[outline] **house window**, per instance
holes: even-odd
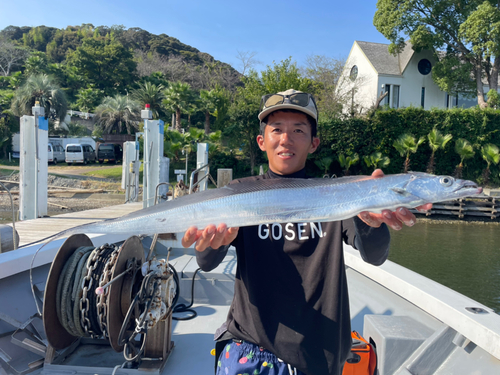
[[[358,68],[355,64],[351,69],[349,78],[353,81],[357,78],[358,74]]]
[[[391,108],[399,108],[399,96],[400,86],[396,85],[392,85],[392,97]]]
[[[445,104],[446,108],[449,108],[458,107],[458,92],[456,96],[448,95],[450,94],[446,93],[446,100]]]
[[[391,108],[399,108],[399,100],[400,86],[398,85],[384,84],[385,90],[388,94],[387,95],[384,99],[383,103]]]
[[[421,59],[418,64],[418,71],[423,75],[427,75],[431,72],[432,66],[431,62],[429,60],[425,59]]]
[[[425,87],[422,87],[421,96],[421,107],[424,108],[425,100]]]

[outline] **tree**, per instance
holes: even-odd
[[[418,146],[424,142],[425,138],[423,137],[419,138],[418,141],[410,134],[404,134],[398,138],[393,144],[393,145],[402,157],[406,157],[404,164],[404,173],[408,172],[410,164],[410,153],[416,153]]]
[[[236,58],[240,61],[241,69],[240,73],[244,76],[246,72],[258,65],[262,64],[262,62],[254,58],[257,54],[257,52],[243,51],[239,51],[238,49]]]
[[[99,102],[102,97],[103,93],[101,90],[96,89],[89,87],[91,88],[80,89],[77,95],[77,99],[76,104],[78,108],[81,112],[93,112],[96,107],[98,106]]]
[[[77,124],[79,123],[74,123],[70,122],[70,123],[66,125],[68,129],[68,133],[67,134],[68,136],[77,137],[87,136],[89,132],[87,128],[83,125]]]
[[[349,170],[351,166],[356,165],[359,161],[359,156],[356,152],[352,155],[344,156],[343,154],[339,154],[338,159],[341,166],[344,170],[344,175],[346,176],[350,175],[350,171]]]
[[[179,154],[183,149],[185,145],[185,140],[183,134],[175,130],[166,130],[164,133],[164,152],[166,156],[179,162]],[[188,152],[192,151],[189,149],[184,152]]]
[[[46,54],[42,52],[36,51],[29,56],[25,62],[24,67],[24,74],[27,76],[33,75],[48,74],[49,70],[49,63]]]
[[[292,88],[296,90],[310,93],[314,93],[314,83],[311,79],[302,77],[296,63],[290,58],[281,61],[279,64],[273,62],[273,66],[267,66],[266,70],[261,72],[261,80],[263,87],[265,93],[275,93],[285,91]]]
[[[67,99],[65,93],[59,86],[55,84],[52,78],[45,74],[29,76],[24,84],[16,91],[14,99],[12,102],[11,108],[15,116],[32,115],[32,108],[35,104],[35,100],[39,102],[41,106],[45,108],[45,118],[51,117],[51,111],[55,111],[53,116],[63,122],[66,115],[67,109]]]
[[[219,98],[215,90],[209,90],[211,91],[204,90],[200,90],[200,108],[204,111],[205,117],[204,130],[207,135],[210,133],[210,115],[215,112],[217,106],[217,102]]]
[[[255,78],[256,73],[252,72],[250,78],[244,78],[245,88],[238,88],[232,104],[229,110],[229,123],[224,129],[225,134],[229,140],[229,146],[237,150],[241,149],[244,155],[249,157],[251,173],[255,173],[255,168],[258,162],[261,152],[256,141],[256,138],[260,131],[258,116],[260,99],[263,94],[262,84]]]
[[[16,46],[11,42],[5,39],[0,38],[0,74],[6,76],[20,67],[29,54],[27,50]]]
[[[386,156],[383,156],[381,152],[375,152],[368,156],[364,156],[364,158],[363,159],[368,168],[373,167],[374,170],[378,168],[383,168],[387,167],[390,163],[390,158]]]
[[[444,149],[446,145],[453,137],[451,134],[443,135],[438,129],[434,128],[428,135],[429,145],[432,151],[429,161],[427,169],[427,173],[434,173],[435,162],[434,157],[436,151],[440,149]]]
[[[301,69],[303,76],[309,78],[317,84],[316,92],[316,99],[319,113],[322,117],[331,118],[338,117],[342,112],[342,107],[351,103],[352,95],[354,88],[352,89],[353,81],[343,76],[343,72],[346,59],[342,57],[337,58],[329,57],[322,55],[312,55],[307,57],[305,66]],[[355,86],[359,87],[359,83]]]
[[[497,165],[500,161],[500,154],[499,149],[496,145],[492,144],[486,144],[481,148],[481,152],[482,158],[486,161],[487,165],[482,174],[483,184],[485,185],[489,182],[490,170],[490,165],[492,164]]]
[[[180,82],[177,82],[170,85],[170,87],[166,89],[164,93],[165,99],[163,100],[163,104],[169,111],[174,112],[176,116],[175,127],[176,130],[180,131],[181,127],[181,113],[186,112],[192,100],[192,93],[189,84]]]
[[[139,84],[138,88],[133,91],[131,95],[134,100],[138,102],[141,107],[144,108],[146,104],[150,104],[150,109],[153,114],[153,118],[157,119],[161,117],[159,116],[166,114],[163,110],[162,102],[165,97],[164,93],[165,87],[161,84],[157,85],[149,82],[145,82]]]
[[[498,76],[500,64],[500,3],[478,0],[463,2],[444,0],[425,1],[421,0],[379,0],[374,18],[374,25],[391,43],[389,50],[393,53],[401,52],[405,45],[404,36],[408,35],[415,51],[426,49],[433,50],[439,63],[433,68],[433,78],[440,88],[452,94],[457,94],[457,88],[467,89],[474,80],[479,105],[482,109],[487,105],[484,99],[482,77],[487,77],[490,89],[498,90]],[[445,50],[444,54],[439,52]]]
[[[487,94],[488,99],[488,103],[489,107],[496,109],[500,109],[500,94],[495,90],[489,90]]]
[[[104,132],[108,134],[121,134],[126,128],[127,134],[132,134],[134,130],[137,130],[140,117],[140,109],[139,105],[136,101],[127,99],[127,96],[121,95],[117,95],[114,97],[106,97],[101,104],[96,109],[96,123],[98,126],[102,126]]]
[[[82,45],[73,52],[68,55],[67,62],[70,67],[75,67],[78,75],[82,76],[88,84],[92,84],[95,88],[103,90],[108,96],[117,92],[124,93],[126,85],[135,78],[135,72],[136,64],[133,59],[133,55],[131,51],[125,48],[119,43],[110,38],[100,39],[88,38],[83,40]]]
[[[456,168],[454,176],[461,179],[464,166],[464,160],[472,158],[475,154],[473,147],[467,140],[461,138],[456,141],[455,146],[455,150],[459,155],[461,160],[459,164]]]

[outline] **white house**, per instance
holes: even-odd
[[[347,96],[349,99],[344,107],[344,112],[364,112],[375,104],[382,93],[389,92],[380,105],[388,105],[392,108],[396,108],[413,106],[428,109],[434,108],[469,107],[477,105],[477,100],[451,96],[440,90],[433,80],[431,70],[436,60],[431,51],[423,51],[416,53],[408,42],[402,53],[395,56],[389,53],[387,44],[355,41],[345,64],[343,75],[337,89],[339,95]],[[485,87],[486,93],[489,88]]]

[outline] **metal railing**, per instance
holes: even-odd
[[[213,178],[210,174],[209,164],[207,164],[192,172],[190,178],[189,190],[189,194],[191,194],[196,187],[205,179],[208,177],[215,186],[217,186],[217,185]],[[194,183],[194,177],[197,173],[206,168],[206,172],[204,176],[199,179],[198,179],[196,183]]]
[[[174,197],[174,187],[168,182],[161,182],[156,186],[155,190],[154,205],[158,204],[158,198],[159,196],[158,191],[159,187],[163,185],[167,185],[169,187],[165,196],[165,200],[167,200],[168,195],[168,191],[171,190],[172,192],[172,197]]]

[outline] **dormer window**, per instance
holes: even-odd
[[[431,62],[427,59],[421,59],[418,64],[418,71],[423,75],[428,75],[431,71],[432,67]]]

